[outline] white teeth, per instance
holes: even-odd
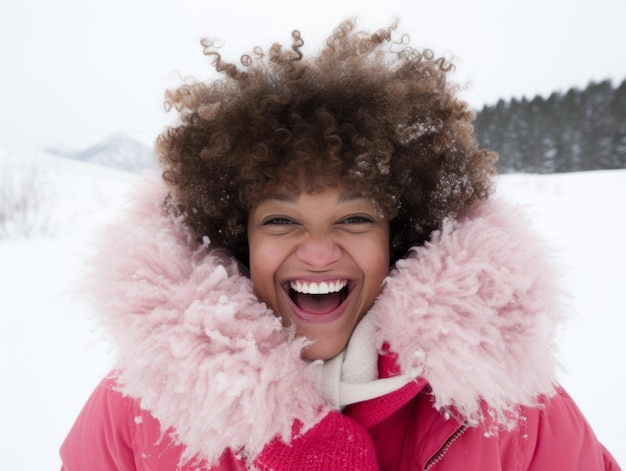
[[[302,281],[290,281],[290,288],[299,293],[306,294],[327,294],[337,292],[344,288],[348,284],[347,280],[337,280],[333,282],[321,282],[321,283]]]

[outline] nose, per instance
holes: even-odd
[[[327,235],[309,235],[298,247],[296,251],[296,255],[298,259],[313,268],[319,269],[324,268],[340,259],[342,254],[341,247]]]

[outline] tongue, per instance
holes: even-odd
[[[325,314],[337,308],[341,303],[341,294],[339,292],[323,295],[313,295],[296,293],[294,301],[302,310],[312,314]]]

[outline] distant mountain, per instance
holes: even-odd
[[[130,172],[138,173],[143,170],[156,168],[156,157],[151,146],[142,139],[123,132],[118,132],[107,137],[89,148],[79,151],[73,151],[56,148],[46,149],[47,152],[77,160],[89,162]]]

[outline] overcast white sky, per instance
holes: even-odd
[[[0,146],[16,148],[60,145],[75,148],[85,147],[119,129],[140,134],[152,140],[164,125],[175,117],[162,111],[163,91],[180,83],[179,74],[208,77],[211,71],[198,43],[203,36],[223,38],[225,55],[233,60],[256,45],[266,46],[276,40],[289,44],[291,29],[298,28],[311,46],[318,46],[335,25],[348,16],[358,16],[361,27],[373,30],[389,24],[396,15],[401,19],[400,30],[411,35],[413,46],[434,48],[435,52],[456,58],[455,79],[470,86],[463,96],[476,108],[501,98],[548,95],[553,91],[585,86],[591,80],[612,79],[615,85],[626,78],[626,27],[626,0],[514,0],[388,0],[375,4],[360,0],[319,0],[304,2],[241,0],[107,0],[1,0],[0,13]]]

